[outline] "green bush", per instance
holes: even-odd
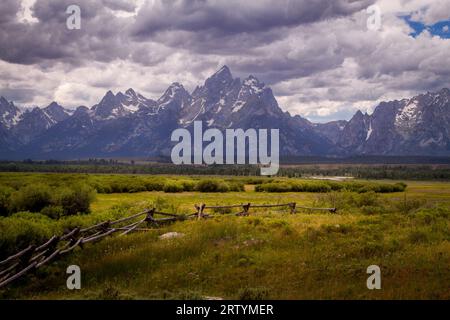
[[[182,192],[184,191],[182,183],[171,181],[165,184],[163,188],[163,191],[167,193],[177,193]]]
[[[195,182],[188,180],[181,180],[180,182],[182,186],[184,192],[185,191],[194,191],[196,186]]]
[[[229,191],[234,192],[241,192],[245,191],[245,187],[243,183],[236,181],[232,181],[227,183],[229,188]]]
[[[372,191],[378,193],[385,193],[402,192],[406,189],[406,185],[404,183],[388,184],[383,184],[376,183],[372,184],[368,184],[359,189],[358,192],[363,193]]]
[[[6,186],[0,186],[0,216],[5,216],[9,214],[10,208],[10,198],[11,194],[15,191],[11,188]]]
[[[29,246],[30,244],[39,245],[43,243],[52,236],[55,232],[50,218],[38,213],[20,212],[7,217],[0,217],[0,260],[1,260],[16,252]]]
[[[411,199],[407,198],[405,193],[404,199],[397,201],[394,203],[394,207],[400,212],[404,214],[407,214],[416,210],[420,208],[424,205],[424,200],[420,199]]]
[[[417,229],[410,232],[408,236],[408,239],[411,243],[416,244],[426,243],[430,241],[430,235],[424,230]]]
[[[40,183],[31,184],[24,187],[15,192],[11,196],[11,210],[14,212],[25,211],[36,212],[40,212],[43,208],[48,206],[52,204],[52,194],[51,190],[47,185]]]
[[[255,191],[260,192],[289,192],[292,190],[292,186],[290,184],[286,183],[264,183],[266,184],[256,185],[255,190]]]
[[[390,184],[373,183],[365,182],[346,182],[324,181],[286,181],[280,180],[272,182],[256,185],[255,191],[260,192],[302,192],[325,193],[333,191],[344,191],[362,193],[374,192],[378,193],[401,192],[405,190],[406,184],[402,183]]]
[[[354,197],[354,200],[357,206],[360,207],[374,206],[378,205],[379,198],[377,194],[373,191],[370,191],[365,193],[359,194]]]
[[[166,180],[162,178],[157,180],[152,180],[146,181],[144,182],[147,191],[162,191],[166,181],[164,181]]]
[[[74,215],[80,213],[90,213],[90,206],[91,202],[95,199],[95,193],[94,189],[89,186],[85,184],[75,184],[69,188],[63,189],[57,197],[56,203],[62,207],[64,215]]]
[[[332,189],[330,185],[326,183],[322,182],[293,182],[295,183],[291,183],[291,191],[296,192],[316,192],[323,193],[330,192]]]
[[[203,179],[205,180],[201,180],[197,183],[196,190],[200,192],[212,192],[210,193],[219,192],[227,192],[231,189],[229,187],[224,181],[215,179]]]
[[[247,184],[253,185],[257,185],[265,183],[269,183],[273,181],[273,179],[271,178],[263,177],[259,178],[255,177],[248,177],[250,178],[245,178],[243,181]]]
[[[62,206],[49,206],[44,208],[43,208],[40,213],[50,218],[54,219],[58,219],[64,216],[64,210]]]

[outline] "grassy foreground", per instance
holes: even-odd
[[[290,216],[287,211],[251,211],[251,217],[224,216],[209,220],[181,222],[145,233],[107,239],[99,243],[86,246],[0,292],[0,298],[19,299],[198,299],[209,297],[241,299],[450,299],[450,183],[420,182],[408,182],[406,192],[381,194],[327,193],[267,193],[254,191],[254,186],[246,185],[245,192],[207,193],[190,192],[176,193],[150,192],[98,194],[91,206],[90,219],[135,212],[155,204],[166,211],[193,212],[194,203],[220,204],[253,203],[277,203],[295,201],[298,205],[317,206],[338,205],[339,214],[301,212]],[[69,291],[66,287],[66,267],[72,264],[80,265],[82,275],[82,290]],[[373,264],[381,266],[382,290],[368,290],[366,286],[366,268]],[[172,231],[184,234],[181,238],[162,240],[159,235]],[[77,215],[71,223],[85,221]]]

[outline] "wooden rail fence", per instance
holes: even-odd
[[[155,208],[149,209],[139,213],[113,221],[106,221],[84,228],[75,228],[61,236],[54,235],[50,239],[40,246],[30,245],[26,248],[0,262],[0,288],[4,287],[29,272],[37,269],[49,262],[62,255],[70,252],[77,247],[83,248],[84,244],[97,241],[110,235],[117,233],[122,236],[132,232],[141,231],[149,231],[151,226],[158,227],[162,224],[191,219],[201,219],[210,218],[216,214],[206,213],[207,210],[213,210],[213,212],[222,209],[241,209],[234,215],[241,216],[248,216],[250,208],[256,209],[260,208],[288,208],[291,214],[295,214],[299,208],[308,211],[328,211],[332,213],[336,213],[336,208],[318,208],[297,206],[295,202],[282,204],[253,204],[249,203],[236,205],[212,206],[208,206],[204,204],[199,205],[195,205],[196,212],[189,214],[176,214],[157,211]],[[145,223],[147,228],[139,227]],[[162,218],[155,218],[156,215],[164,217]],[[220,214],[230,214],[227,212]]]

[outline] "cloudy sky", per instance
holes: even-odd
[[[98,102],[107,90],[123,91],[130,87],[150,98],[158,98],[172,82],[181,82],[188,90],[192,90],[223,65],[228,65],[235,77],[245,77],[252,73],[272,88],[283,110],[321,122],[337,119],[348,119],[358,109],[371,112],[379,101],[401,98],[450,86],[450,0],[255,0],[251,1],[223,0],[0,0],[0,94],[22,106],[45,106],[54,100],[67,107],[74,108],[80,105],[90,106]],[[65,24],[69,15],[65,10],[74,3],[81,8],[81,30],[69,30]],[[379,26],[376,13],[381,13]]]

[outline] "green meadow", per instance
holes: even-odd
[[[194,204],[220,205],[250,203],[255,204],[274,204],[293,202],[306,207],[337,207],[337,213],[299,209],[296,214],[290,214],[288,209],[251,209],[249,217],[219,214],[209,219],[184,221],[121,237],[113,236],[96,243],[86,245],[0,290],[1,299],[208,299],[212,298],[235,299],[450,299],[450,182],[371,180],[341,181],[319,181],[296,178],[222,177],[77,174],[1,173],[0,178],[0,260],[31,243],[40,243],[75,226],[86,226],[109,219],[115,219],[154,207],[161,211],[183,214],[195,212]],[[73,264],[80,266],[82,275],[82,289],[73,291],[66,288],[66,268]],[[368,290],[366,268],[371,265],[381,266],[382,290]],[[178,232],[181,237],[166,240],[158,237],[169,232]]]

